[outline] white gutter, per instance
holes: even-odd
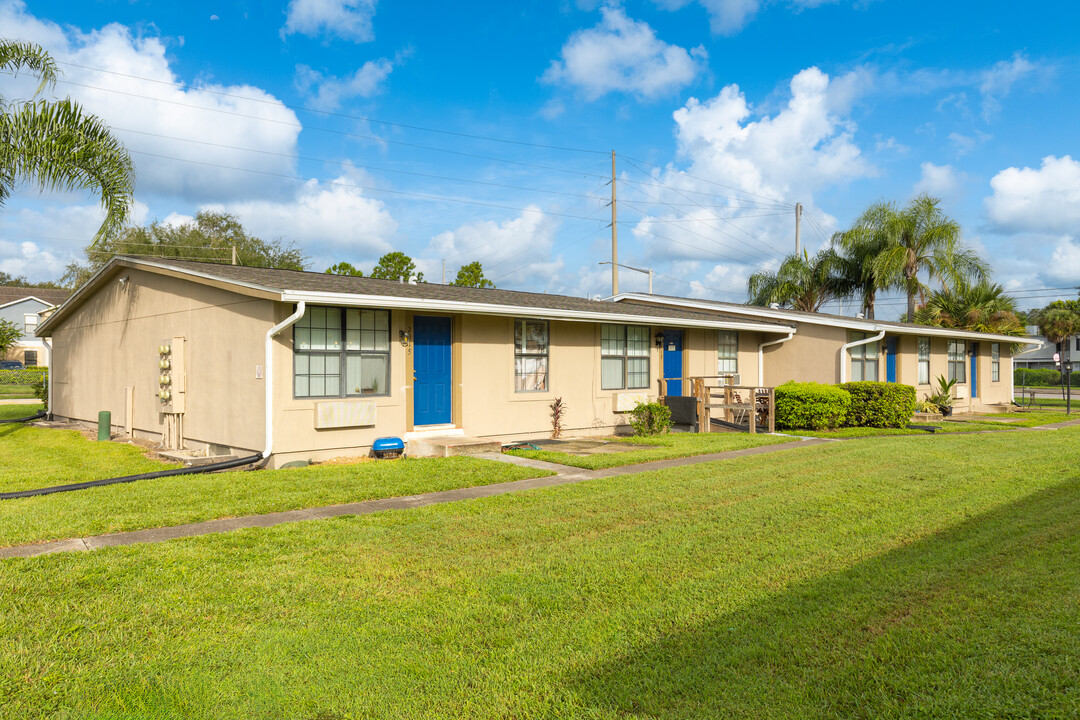
[[[406,309],[520,317],[530,317],[585,322],[625,323],[693,328],[708,328],[771,332],[786,332],[791,328],[747,321],[693,319],[634,313],[572,310],[519,305],[508,305],[437,299],[306,291],[285,290],[280,297],[283,302],[309,302],[315,305],[344,306],[372,306],[390,309]],[[612,303],[612,308],[621,306]]]
[[[297,304],[297,308],[295,312],[280,323],[269,329],[266,334],[265,345],[265,448],[262,454],[264,460],[270,457],[273,450],[274,430],[273,395],[274,391],[273,374],[273,338],[283,330],[293,325],[303,317],[306,309],[305,301],[301,300]]]
[[[764,384],[764,353],[763,351],[766,346],[785,343],[793,338],[795,331],[791,330],[785,338],[764,342],[759,344],[758,353],[758,373],[757,384],[763,386]]]
[[[51,418],[53,411],[53,374],[52,372],[53,358],[52,346],[48,339],[42,337],[41,341],[48,351],[47,378],[47,405],[46,410],[47,414],[46,418]]]
[[[869,344],[873,342],[877,342],[883,339],[886,333],[884,329],[878,335],[868,338],[844,344],[840,350],[840,384],[846,383],[846,352],[852,347]]]

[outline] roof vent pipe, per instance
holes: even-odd
[[[864,319],[865,317],[863,312],[857,312],[855,316],[858,319]]]
[[[769,308],[772,309],[776,310],[780,309],[780,307],[779,303],[773,302],[769,304]]]

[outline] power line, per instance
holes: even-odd
[[[433,128],[325,110],[299,105],[293,105],[280,100],[268,100],[215,90],[203,87],[195,87],[181,83],[159,80],[71,62],[61,62],[60,64],[176,88],[187,89],[208,94],[275,106],[282,106],[292,110],[296,110],[333,117],[408,129],[479,140],[562,151],[602,155],[607,156],[609,151],[537,143]]]
[[[116,131],[135,133],[159,138],[199,144],[214,147],[241,151],[289,159],[294,159],[346,167],[355,167],[373,171],[402,174],[420,177],[512,189],[574,197],[587,197],[600,200],[605,198],[588,196],[577,193],[537,188],[463,178],[387,168],[361,164],[350,161],[339,161],[315,157],[289,154],[193,139],[160,134],[126,128],[114,127]]]
[[[708,241],[729,249],[745,258],[748,262],[756,263],[762,260],[767,260],[768,256],[764,254],[760,254],[756,256],[750,254],[732,246],[693,230],[689,228],[680,228],[684,231],[702,238]],[[631,229],[635,232],[640,232],[648,234],[658,238],[681,244],[706,252],[711,252],[703,248],[658,235],[642,229],[638,226],[635,226]],[[633,202],[624,200],[623,204],[628,205],[642,212],[640,208],[637,208]],[[736,241],[738,239],[715,228],[711,228]],[[715,253],[710,253],[719,257],[727,259],[731,258]]]
[[[774,247],[763,241],[751,235],[743,229],[734,224],[732,221],[725,218],[719,217],[714,215],[714,217],[727,223],[733,227],[741,232],[749,238],[755,242],[760,244],[765,247],[770,248],[775,252],[783,253]],[[646,172],[632,162],[624,159],[624,161],[632,167],[636,169],[647,176],[649,175]],[[664,183],[660,183],[665,187],[677,193],[682,194],[678,189],[672,188]],[[693,217],[686,212],[674,207],[669,205],[673,209],[689,217]],[[717,228],[702,221],[706,226],[710,228],[719,232],[724,232]],[[684,195],[683,196],[690,200],[690,198]],[[706,211],[712,213],[706,209]]]
[[[325,179],[315,178],[321,183],[370,191],[446,202],[454,202],[524,212],[534,212],[557,217],[581,218],[585,216],[580,216],[537,209],[515,207],[493,203],[420,193],[382,188],[334,180],[330,181]],[[281,178],[303,182],[313,179],[300,176],[274,172],[229,166],[175,157],[131,149],[132,153],[185,163]]]
[[[779,204],[790,205],[781,200],[767,196],[743,190],[742,189],[720,183],[712,180],[689,174],[684,171],[676,171],[685,176],[705,182],[737,192],[771,201]],[[664,169],[663,166],[636,158],[631,158],[627,156],[623,155],[624,159],[631,160],[660,169]]]
[[[741,207],[745,207],[749,209],[784,209],[790,211],[794,209],[794,205],[785,203],[768,203],[736,196],[722,195],[718,193],[687,189],[680,189],[681,194],[701,195],[710,198],[721,198],[741,203]],[[626,177],[621,180],[634,186],[653,188],[658,188],[662,187],[670,189],[670,186],[664,185],[658,182],[643,182]],[[690,204],[702,207],[709,207],[692,201]],[[716,207],[732,207],[730,202],[726,205]]]
[[[481,159],[549,170],[587,177],[608,178],[608,175],[604,175],[554,166],[545,165],[481,154],[424,145],[329,128],[300,125],[296,123],[217,108],[213,108],[172,100],[147,96],[116,89],[90,85],[67,80],[58,80],[63,83],[127,96],[150,101],[174,105],[281,125],[304,130],[313,131],[372,141]]]

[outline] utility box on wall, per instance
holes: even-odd
[[[185,338],[181,337],[173,337],[162,341],[159,347],[158,361],[159,383],[158,397],[160,412],[177,414],[185,412],[186,404]]]

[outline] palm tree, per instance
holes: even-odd
[[[907,293],[907,318],[914,318],[916,309],[915,297],[925,298],[927,288],[920,278],[920,273],[925,273],[930,280],[937,280],[946,288],[964,281],[969,278],[984,279],[988,273],[988,266],[975,252],[962,243],[960,224],[944,215],[939,206],[941,201],[924,193],[912,199],[902,210],[890,203],[880,203],[871,207],[864,215],[870,214],[874,217],[885,244],[873,260],[872,269],[881,287],[896,287]]]
[[[870,207],[858,218],[849,230],[834,234],[831,241],[843,261],[843,273],[854,291],[861,296],[861,309],[867,318],[874,319],[874,307],[877,293],[888,289],[888,285],[875,271],[875,261],[888,245],[889,236],[887,231],[893,214],[888,204],[880,203]]]
[[[1067,340],[1073,336],[1080,334],[1080,316],[1075,301],[1062,302],[1056,301],[1035,313],[1035,319],[1041,334],[1045,336],[1050,343],[1063,343],[1065,355],[1069,355]],[[1062,370],[1062,393],[1065,398],[1065,386],[1067,373],[1063,361]]]
[[[842,260],[831,248],[825,248],[811,258],[805,250],[802,255],[793,254],[786,257],[776,272],[762,271],[751,275],[748,280],[748,304],[762,306],[776,303],[781,306],[809,312],[817,312],[824,302],[850,293],[850,288],[841,272]]]
[[[120,229],[126,221],[133,202],[134,166],[127,152],[101,120],[86,113],[69,98],[54,102],[42,99],[10,103],[0,96],[0,207],[4,204],[22,181],[35,184],[42,190],[90,190],[99,195],[105,214],[104,221],[94,237],[95,244]],[[0,39],[0,70],[14,74],[25,69],[41,80],[36,95],[44,89],[55,85],[58,72],[54,60],[37,44]]]
[[[914,318],[916,322],[929,325],[1008,335],[1020,336],[1024,334],[1024,328],[1018,316],[1017,302],[1006,293],[1001,285],[982,280],[972,283],[965,280],[947,288],[932,292],[926,304],[916,311]]]

